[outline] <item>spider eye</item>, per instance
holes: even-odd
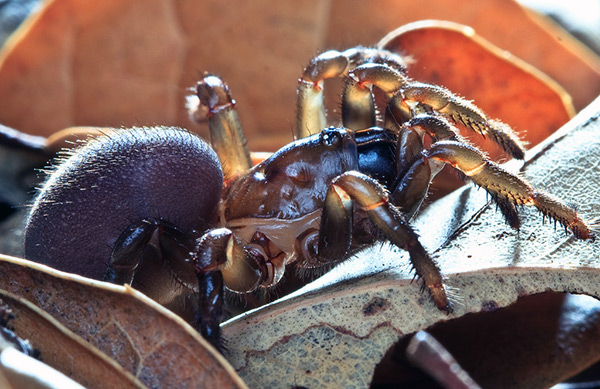
[[[320,140],[323,145],[328,146],[335,146],[341,141],[342,137],[339,130],[333,127],[330,127],[323,130],[322,131],[320,135]]]

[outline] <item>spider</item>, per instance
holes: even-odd
[[[457,123],[494,140],[516,159],[524,156],[524,147],[509,126],[490,118],[475,105],[444,88],[411,80],[406,74],[403,57],[382,49],[358,47],[343,51],[326,51],[310,61],[299,81],[295,140],[253,167],[232,96],[224,80],[208,73],[198,84],[189,111],[198,122],[207,117],[212,147],[187,130],[169,127],[123,129],[94,140],[65,157],[44,184],[31,210],[25,233],[25,258],[86,276],[117,283],[132,283],[164,305],[190,305],[190,300],[197,299],[194,322],[198,331],[215,346],[220,347],[220,325],[224,310],[224,288],[241,294],[276,285],[290,264],[302,269],[320,267],[345,260],[366,246],[385,240],[408,252],[413,268],[439,310],[452,310],[439,268],[409,223],[426,196],[431,180],[446,163],[452,166],[490,194],[512,228],[519,228],[518,205],[533,205],[581,239],[591,239],[590,229],[575,211],[549,195],[532,188],[525,180],[499,166],[458,135]],[[323,100],[324,79],[341,77],[346,80],[342,97],[342,127],[328,126]],[[374,90],[383,95],[384,104],[374,98]],[[183,303],[178,299],[183,289],[187,293]]]

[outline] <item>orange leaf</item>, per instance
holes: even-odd
[[[529,145],[533,146],[546,138],[569,120],[575,114],[570,97],[563,88],[543,73],[490,43],[476,34],[472,28],[454,23],[435,21],[425,21],[404,26],[390,33],[380,42],[380,46],[395,52],[408,54],[413,61],[408,68],[409,75],[416,80],[443,86],[458,94],[471,99],[491,117],[499,119],[512,126]],[[492,141],[485,141],[479,137],[474,139],[486,150],[495,150],[491,157],[496,158],[502,153]]]

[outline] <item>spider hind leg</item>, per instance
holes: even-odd
[[[579,216],[575,210],[569,207],[556,198],[535,189],[522,178],[504,169],[495,163],[487,159],[483,153],[475,147],[456,141],[442,141],[433,144],[426,154],[428,158],[433,158],[449,164],[469,177],[474,183],[483,188],[493,197],[511,226],[518,228],[520,224],[516,210],[517,205],[534,206],[546,216],[556,221],[572,232],[578,239],[591,239],[592,236],[589,225]]]

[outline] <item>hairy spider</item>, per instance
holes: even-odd
[[[490,193],[511,227],[519,228],[518,205],[532,205],[583,240],[591,237],[589,228],[576,212],[555,198],[534,189],[520,177],[502,168],[460,137],[454,124],[458,123],[492,139],[514,157],[523,159],[524,148],[509,126],[487,117],[477,106],[442,87],[417,82],[406,76],[403,57],[381,49],[358,47],[343,52],[328,51],[312,59],[299,80],[295,140],[254,167],[228,87],[220,78],[208,74],[198,83],[191,115],[196,118],[208,117],[213,150],[198,137],[182,129],[159,127],[122,130],[95,140],[77,150],[53,171],[34,203],[27,225],[25,240],[26,257],[65,270],[117,283],[136,283],[152,297],[169,306],[176,298],[178,284],[198,298],[195,326],[214,345],[219,346],[224,288],[243,293],[278,284],[288,264],[309,269],[344,260],[366,246],[385,239],[408,252],[416,273],[440,310],[451,310],[440,269],[422,245],[409,222],[426,196],[431,179],[448,163]],[[346,78],[342,101],[342,124],[341,128],[328,127],[323,102],[323,80],[336,77]],[[379,116],[373,93],[374,86],[388,98]],[[424,148],[424,138],[430,139],[431,145]]]

